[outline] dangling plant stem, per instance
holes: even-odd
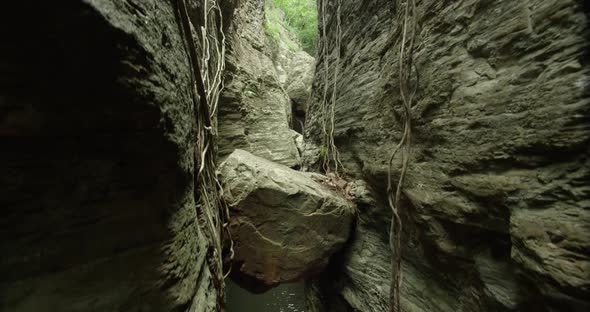
[[[225,53],[225,37],[223,33],[223,20],[220,8],[216,0],[207,0],[203,1],[203,18],[204,22],[200,32],[202,36],[201,48],[202,58],[197,57],[197,47],[192,35],[191,24],[185,0],[176,0],[177,16],[180,22],[180,30],[185,42],[191,66],[191,87],[194,113],[193,120],[196,139],[196,147],[194,155],[195,171],[194,191],[197,208],[197,217],[204,220],[197,223],[203,227],[212,245],[212,256],[209,262],[209,266],[214,277],[214,284],[218,292],[218,310],[223,310],[223,304],[225,291],[224,284],[223,261],[223,251],[221,237],[224,230],[228,236],[230,243],[230,257],[233,257],[233,244],[227,225],[229,218],[229,211],[223,199],[221,186],[216,175],[217,152],[216,135],[216,112],[219,95],[223,87],[222,76],[225,65],[224,61]],[[218,25],[213,24],[214,28],[219,28],[219,34],[209,35],[209,16],[213,11],[217,12]],[[214,44],[214,50],[212,54],[210,38]],[[214,68],[213,79],[208,74]],[[221,37],[221,42],[216,38]],[[210,1],[214,4],[209,6]]]
[[[326,4],[327,0],[321,0],[321,14],[320,12],[322,23],[322,34],[321,39],[322,43],[323,62],[324,68],[323,72],[324,78],[324,83],[323,96],[321,104],[322,114],[322,146],[325,150],[323,157],[323,167],[324,171],[328,170],[326,161],[328,150],[328,146],[327,138],[328,134],[327,129],[327,119],[326,106],[328,90],[328,76],[329,64],[328,41],[326,31],[327,24],[326,21]]]
[[[339,153],[335,143],[334,135],[335,131],[335,108],[337,100],[337,84],[340,67],[341,35],[341,0],[337,0],[336,29],[336,39],[335,46],[336,54],[334,62],[334,72],[331,99],[328,101],[329,79],[329,60],[330,56],[329,49],[329,45],[327,35],[327,0],[322,0],[320,7],[320,14],[322,22],[322,37],[321,35],[324,70],[323,69],[324,81],[323,97],[321,102],[322,120],[322,147],[323,151],[322,160],[322,167],[326,173],[330,173],[333,166],[335,175],[339,177],[339,168],[344,168],[339,158]]]
[[[406,0],[403,16],[403,26],[399,57],[399,88],[403,106],[403,114],[404,130],[401,139],[392,152],[388,164],[388,184],[387,188],[388,200],[389,205],[392,211],[389,242],[392,255],[391,264],[390,299],[390,311],[395,312],[401,312],[400,293],[401,289],[402,277],[401,260],[402,262],[401,249],[402,222],[401,215],[401,193],[403,185],[407,172],[411,149],[411,113],[412,105],[417,89],[417,78],[413,91],[410,91],[413,57],[414,44],[416,33],[416,9],[415,0]],[[394,193],[392,178],[393,164],[395,156],[401,150],[402,163],[398,182]]]

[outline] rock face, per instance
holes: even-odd
[[[306,52],[299,46],[297,37],[287,29],[285,18],[283,13],[277,8],[273,6],[272,2],[267,2],[265,7],[267,16],[267,23],[271,23],[278,33],[275,37],[267,36],[272,54],[272,57],[279,81],[290,98],[293,107],[294,123],[297,117],[304,120],[306,109],[306,102],[311,92],[311,87],[313,79],[315,59]],[[292,127],[297,128],[296,124]]]
[[[307,101],[310,95],[314,69],[315,59],[305,52],[303,51],[299,51],[290,56],[290,61],[287,65],[287,70],[288,76],[284,84],[285,89],[290,98],[292,107],[292,126],[297,132],[302,133],[304,132],[305,122],[307,111]]]
[[[224,158],[237,148],[248,150],[256,155],[291,167],[298,166],[300,162],[299,152],[295,143],[295,136],[290,128],[291,116],[291,103],[278,78],[273,61],[272,50],[269,45],[264,28],[264,0],[240,0],[235,13],[235,18],[229,29],[228,40],[229,44],[226,61],[227,68],[225,89],[220,99],[219,124],[219,131],[220,135],[219,146],[220,157]]]
[[[418,28],[415,61],[419,79],[417,100],[413,107],[413,153],[403,195],[404,233],[402,303],[404,311],[579,311],[588,310],[590,294],[590,129],[588,120],[590,116],[587,8],[580,1],[568,0],[520,1],[446,1],[429,0],[418,2]],[[388,311],[389,265],[388,231],[390,214],[384,199],[388,157],[402,133],[398,64],[403,5],[396,10],[385,0],[363,2],[342,0],[343,39],[340,78],[337,83],[336,142],[349,175],[369,182],[360,210],[360,221],[351,244],[341,259],[334,262],[324,277],[310,283],[311,310],[346,311]],[[321,128],[320,101],[324,72],[317,71],[315,78],[306,136],[309,141],[319,141]],[[328,29],[331,55],[334,56],[336,1],[329,1]],[[322,69],[323,58],[317,68]]]
[[[192,126],[193,106],[190,89],[190,66],[179,31],[171,3],[166,1],[86,0],[58,4],[51,2],[7,2],[0,9],[0,30],[3,42],[0,53],[0,219],[2,256],[0,262],[0,310],[20,312],[47,311],[216,311],[217,293],[213,285],[206,257],[209,244],[198,226],[193,193],[194,139]],[[188,1],[192,10],[200,5],[196,1]],[[224,9],[231,9],[231,1],[224,1]]]
[[[315,59],[305,52],[303,51],[299,51],[290,56],[290,61],[287,65],[287,78],[284,84],[284,88],[298,111],[306,112],[305,106],[307,99],[311,92],[311,87],[313,80],[314,67],[315,63]]]
[[[300,172],[253,155],[243,150],[235,150],[225,161],[220,168],[226,199],[231,209],[230,231],[235,243],[234,278],[244,286],[253,291],[262,291],[280,283],[300,280],[311,274],[320,272],[328,262],[330,256],[346,242],[351,231],[354,209],[349,201],[326,186],[316,181],[321,175]]]

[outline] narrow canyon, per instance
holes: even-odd
[[[0,312],[214,312],[490,312],[590,312],[590,3],[581,0],[74,0],[70,1],[5,1],[0,10]]]

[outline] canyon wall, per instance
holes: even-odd
[[[84,0],[57,5],[48,1],[31,4],[17,1],[0,6],[0,173],[0,249],[0,311],[218,311],[219,297],[210,268],[211,247],[197,217],[194,186],[195,128],[189,56],[179,30],[174,1],[141,0]],[[413,133],[411,163],[403,192],[403,265],[402,304],[404,311],[584,311],[590,309],[590,122],[588,3],[574,0],[463,1],[419,1],[415,57],[418,92],[412,111]],[[219,153],[222,159],[238,148],[293,168],[301,165],[304,145],[293,127],[292,114],[307,115],[305,146],[320,145],[325,61],[330,61],[327,84],[336,82],[335,139],[349,180],[355,180],[358,222],[344,250],[334,255],[324,273],[308,281],[309,311],[388,311],[390,253],[388,243],[390,212],[386,202],[387,161],[402,132],[398,63],[403,7],[398,1],[327,0],[327,43],[320,40],[311,97],[307,104],[311,57],[291,47],[289,41],[273,41],[264,26],[265,6],[262,0],[221,0],[227,41],[226,87],[219,102]],[[192,36],[198,41],[203,1],[189,0],[189,14],[194,26]],[[342,47],[335,52],[337,3],[341,3]],[[334,58],[341,54],[339,76],[334,82]],[[310,157],[304,167],[317,168],[316,158]],[[281,38],[293,38],[280,27]],[[327,47],[330,59],[321,56]]]
[[[294,36],[281,24],[282,20],[269,20],[265,14],[281,14],[276,8],[265,4],[264,0],[241,0],[236,8],[235,15],[227,34],[228,47],[226,62],[225,88],[220,98],[219,123],[219,153],[222,160],[237,148],[246,150],[256,155],[290,167],[300,166],[301,135],[292,129],[292,102],[297,102],[302,107],[308,95],[312,76],[314,59],[301,49]],[[270,34],[269,27],[276,29],[275,38]]]
[[[0,51],[0,193],[1,260],[0,311],[217,311],[218,296],[208,264],[209,244],[197,221],[194,192],[194,110],[191,92],[190,63],[175,15],[174,1],[88,0],[57,4],[46,1],[31,3],[17,1],[0,5],[2,44]],[[190,17],[198,28],[202,1],[188,1]],[[228,22],[234,1],[223,1]]]
[[[484,1],[480,0],[449,1],[427,0],[417,2],[417,28],[413,76],[418,76],[417,96],[411,112],[413,127],[411,163],[403,190],[403,279],[401,293],[403,311],[585,311],[589,308],[590,282],[590,114],[587,4],[581,1],[559,0]],[[335,139],[349,179],[360,179],[358,225],[347,250],[332,260],[331,269],[307,285],[311,311],[388,311],[390,253],[388,243],[390,213],[386,200],[387,160],[402,134],[402,106],[399,91],[398,64],[404,7],[397,1],[363,1],[341,0],[342,39],[340,73],[336,82]],[[323,63],[330,60],[329,85],[333,83],[335,52],[337,0],[326,0],[329,13],[326,17],[329,60],[322,56],[325,42],[319,40],[319,56],[309,110],[306,141],[321,144],[321,101],[324,77]],[[399,156],[395,161],[394,181],[398,176]]]
[[[220,137],[219,146],[220,157],[224,158],[237,148],[247,150],[258,156],[292,167],[297,166],[300,161],[299,152],[295,143],[296,133],[290,129],[290,122],[291,108],[289,99],[279,80],[273,63],[271,49],[264,28],[264,1],[256,0],[241,0],[236,10],[236,16],[228,32],[228,50],[226,62],[227,66],[225,88],[220,99],[219,124]]]

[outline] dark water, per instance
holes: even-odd
[[[281,285],[262,294],[253,294],[235,284],[230,280],[226,280],[227,293],[226,296],[226,312],[305,312],[304,287],[302,283],[288,284]]]

